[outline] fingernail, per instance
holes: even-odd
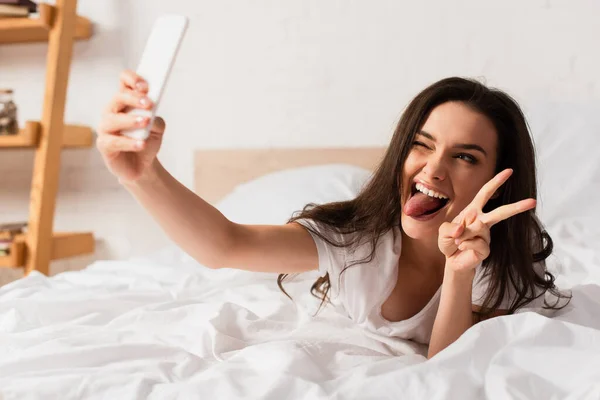
[[[139,103],[143,106],[147,106],[149,104],[149,100],[148,99],[144,97],[139,100]]]
[[[137,140],[135,144],[135,147],[139,149],[143,148],[144,144],[144,141],[142,140]]]
[[[455,239],[455,241],[454,241],[457,246],[460,245],[461,241],[459,239]]]
[[[143,81],[138,81],[135,85],[136,89],[141,91],[147,88],[147,84]]]
[[[146,119],[146,118],[142,116],[137,116],[135,120],[138,125],[143,125],[145,123]]]

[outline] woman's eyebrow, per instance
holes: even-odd
[[[480,152],[485,156],[487,157],[487,153],[486,152],[481,146],[474,144],[458,144],[453,147],[455,148],[459,148],[467,150],[475,150]]]
[[[487,157],[487,152],[480,146],[476,144],[458,144],[452,147],[454,148],[458,148],[468,150],[475,150],[480,152],[485,156]],[[434,142],[436,142],[436,140],[434,136],[429,133],[425,131],[422,130],[418,132],[417,131],[417,135],[421,135],[425,137]]]
[[[417,132],[417,135],[421,135],[431,140],[431,141],[436,142],[436,140],[434,136],[429,133],[425,131],[422,130]]]

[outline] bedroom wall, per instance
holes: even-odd
[[[135,68],[153,18],[165,12],[185,13],[190,17],[190,26],[160,110],[169,127],[160,158],[181,182],[191,187],[193,148],[341,146],[385,145],[404,106],[422,87],[446,75],[474,76],[510,92],[527,110],[542,101],[553,100],[587,102],[600,100],[600,59],[596,38],[600,37],[600,26],[596,20],[600,7],[596,0],[483,2],[475,0],[448,1],[402,1],[236,0],[204,1],[114,0],[79,0],[79,12],[95,22],[95,36],[88,42],[76,43],[69,88],[66,121],[96,126],[102,109],[116,88],[118,73],[124,68]],[[65,150],[62,159],[62,173],[55,225],[60,230],[93,230],[98,240],[97,254],[54,263],[52,272],[81,268],[96,259],[121,259],[146,253],[168,245],[166,237],[106,171],[96,150]],[[0,85],[15,88],[21,123],[41,115],[44,73],[45,44],[0,46]],[[26,219],[33,155],[31,151],[0,152],[0,221]],[[21,276],[19,272],[0,271],[0,285]]]

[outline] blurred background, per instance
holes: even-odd
[[[167,134],[159,157],[174,176],[191,188],[193,180],[193,153],[194,149],[336,146],[385,146],[405,106],[424,86],[449,75],[474,77],[510,93],[529,115],[542,105],[556,102],[590,106],[600,103],[600,54],[598,50],[600,3],[596,0],[413,1],[234,0],[204,1],[160,0],[79,0],[78,13],[92,20],[94,33],[89,41],[75,42],[65,116],[66,123],[97,126],[103,109],[118,88],[118,76],[123,69],[135,69],[154,19],[167,12],[187,15],[191,21],[158,112],[167,120]],[[84,267],[95,259],[123,259],[146,254],[171,244],[159,228],[105,168],[96,149],[63,150],[55,223],[56,230],[92,230],[98,242],[95,255],[54,262],[51,273]],[[0,46],[0,83],[14,89],[14,100],[19,108],[19,121],[39,119],[42,109],[47,44]],[[33,156],[31,149],[0,152],[0,221],[27,220]],[[22,271],[0,271],[0,285],[23,275]]]

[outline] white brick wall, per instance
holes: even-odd
[[[600,55],[598,49],[600,1],[594,0],[510,0],[499,2],[472,0],[451,1],[249,0],[190,1],[178,0],[79,0],[79,12],[95,21],[95,36],[91,41],[76,44],[69,88],[66,121],[96,126],[103,106],[115,90],[118,73],[125,67],[134,68],[154,18],[164,12],[179,12],[190,16],[190,27],[160,109],[169,126],[161,157],[169,169],[188,186],[192,181],[192,148],[287,146],[385,145],[405,104],[425,85],[447,75],[483,76],[487,83],[505,89],[520,101],[526,110],[540,100],[600,100]],[[57,229],[93,230],[99,239],[96,258],[126,258],[166,244],[166,237],[105,170],[95,150],[70,150],[63,153],[61,183],[55,224]],[[44,78],[45,44],[0,47],[0,85],[15,88],[21,121],[40,118]],[[0,220],[22,219],[27,215],[32,155],[30,151],[0,152]],[[87,257],[54,263],[52,271],[83,267],[94,258]],[[19,275],[1,272],[0,283]]]

